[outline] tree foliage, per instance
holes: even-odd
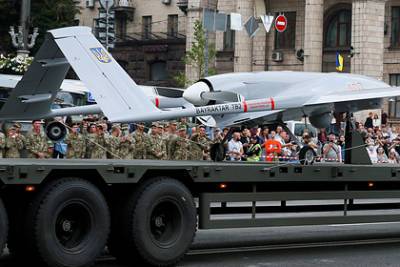
[[[31,0],[31,18],[30,22],[32,32],[33,27],[39,27],[39,36],[36,43],[35,48],[39,48],[44,39],[46,31],[51,29],[75,25],[75,15],[80,12],[73,0]],[[1,43],[0,52],[7,53],[15,52],[15,48],[12,47],[10,38],[8,32],[10,26],[18,26],[19,24],[20,9],[21,1],[13,0],[0,0],[0,45]]]
[[[201,21],[197,20],[194,24],[194,41],[190,50],[186,52],[186,54],[183,60],[185,64],[193,66],[197,71],[197,75],[199,79],[206,77],[205,70],[205,56],[206,38],[204,29]],[[194,82],[189,80],[188,80],[186,76],[182,73],[177,74],[174,78],[178,85],[184,87]],[[209,66],[214,62],[216,52],[213,44],[209,44],[208,49],[208,60]],[[215,68],[209,67],[208,73],[208,75],[216,74]]]

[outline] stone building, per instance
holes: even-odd
[[[184,53],[184,47],[189,50],[193,41],[193,22],[202,18],[203,8],[212,8],[224,13],[240,13],[244,22],[248,17],[263,14],[284,14],[288,20],[288,27],[285,32],[279,33],[273,29],[268,33],[262,28],[253,38],[249,38],[245,31],[231,31],[211,33],[208,40],[215,45],[217,55],[214,64],[218,73],[246,71],[260,71],[283,70],[327,72],[335,71],[335,61],[337,52],[344,56],[344,72],[362,74],[381,79],[390,84],[400,86],[400,0],[223,0],[132,0],[130,3],[134,10],[131,17],[121,11],[125,20],[116,15],[117,29],[120,37],[113,53],[134,78],[143,83],[162,83],[163,81],[152,78],[152,73],[159,73],[155,70],[164,69],[167,74],[159,75],[165,78],[173,76],[177,71],[184,69],[189,79],[196,80],[197,71],[190,66],[185,67],[180,60]],[[385,110],[393,121],[400,120],[400,98],[386,102]],[[176,38],[168,38],[169,29],[178,23]],[[167,79],[165,84],[173,85],[173,81]],[[163,37],[162,33],[167,33],[167,37]]]
[[[111,51],[114,57],[120,64],[134,79],[139,84],[145,85],[174,86],[176,85],[174,78],[179,72],[184,72],[185,68],[182,58],[184,57],[186,44],[186,16],[184,12],[179,9],[175,0],[115,0],[113,9],[115,12],[115,22],[114,27],[116,39],[115,46]],[[94,22],[99,16],[99,10],[100,6],[99,1],[91,0],[81,0],[79,4],[81,12],[78,16],[79,24],[95,28],[96,23]]]

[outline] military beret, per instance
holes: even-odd
[[[18,128],[22,128],[22,127],[21,123],[17,122],[15,122],[13,126],[13,127]]]
[[[118,123],[112,125],[112,130],[119,128],[121,128],[120,124],[116,124]]]
[[[184,125],[180,125],[178,128],[178,131],[186,131],[187,129],[188,128]]]

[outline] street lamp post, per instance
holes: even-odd
[[[30,19],[31,0],[22,0],[21,10],[20,25],[17,32],[15,32],[14,26],[10,26],[10,30],[9,33],[11,36],[12,43],[15,48],[17,48],[17,56],[29,56],[29,51],[35,44],[36,39],[39,34],[38,32],[38,28],[34,28],[33,33],[29,35]]]

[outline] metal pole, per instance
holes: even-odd
[[[108,3],[110,2],[106,1],[106,49],[108,52],[109,48],[108,32],[109,30],[109,8]]]
[[[22,28],[23,47],[19,48],[22,50],[28,50],[27,46],[28,44],[29,27],[30,15],[30,11],[31,1],[29,0],[22,0],[21,10],[20,23],[20,24]]]
[[[208,71],[209,67],[208,64],[209,58],[209,54],[208,33],[207,29],[205,29],[205,40],[204,57],[204,76],[207,77],[208,75]],[[201,78],[200,76],[199,78]]]

